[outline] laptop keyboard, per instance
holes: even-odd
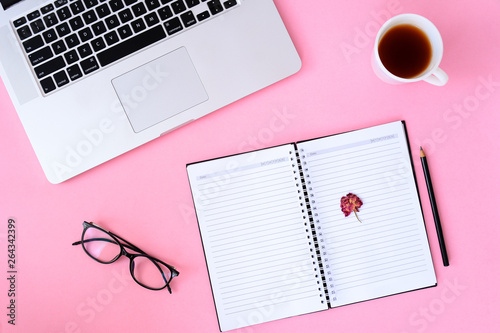
[[[23,49],[44,94],[52,93],[74,81],[82,79],[98,70],[161,40],[180,33],[212,17],[222,13],[238,4],[237,0],[58,0],[46,4],[26,15],[12,21],[12,25],[16,31]]]

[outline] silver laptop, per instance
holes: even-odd
[[[48,180],[53,183],[60,183],[98,165],[297,72],[300,68],[301,62],[272,0],[60,0],[52,1],[22,0],[0,0],[0,74]]]

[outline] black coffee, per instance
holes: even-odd
[[[432,55],[432,50],[430,42],[425,33],[415,26],[404,24],[393,27],[386,32],[380,40],[378,48],[379,56],[385,68],[393,74],[399,77],[408,79],[416,77],[424,71],[429,65]]]

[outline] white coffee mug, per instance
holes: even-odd
[[[385,82],[395,84],[414,82],[423,80],[429,83],[439,86],[443,86],[448,80],[448,75],[439,67],[443,54],[443,44],[441,36],[434,24],[427,19],[419,15],[413,14],[401,14],[390,19],[382,25],[376,37],[375,43],[372,55],[372,67],[376,75]],[[431,45],[431,50],[432,54],[429,64],[425,70],[421,72],[418,76],[410,78],[403,78],[395,75],[388,70],[383,64],[380,58],[379,51],[379,43],[386,32],[390,29],[399,25],[411,25],[421,30],[427,37]]]

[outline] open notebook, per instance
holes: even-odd
[[[436,285],[436,280],[411,159],[404,122],[395,122],[374,127],[191,164],[187,168],[221,332],[264,322],[317,311]],[[352,214],[346,218],[341,211],[340,198],[351,192],[359,196],[364,203],[357,214],[362,223]]]

